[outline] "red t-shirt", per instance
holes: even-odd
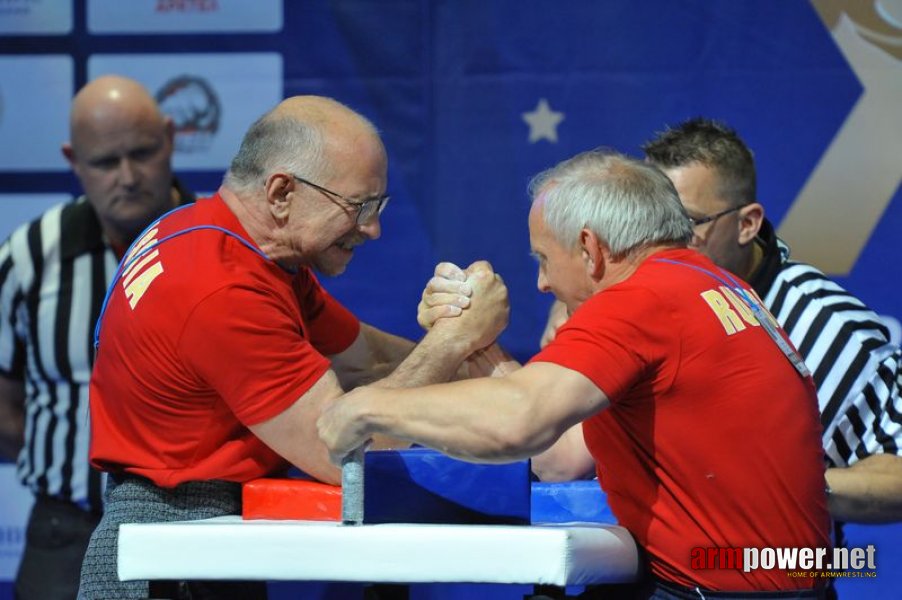
[[[132,256],[147,243],[198,225],[222,227],[246,241],[250,246],[219,230],[200,229],[163,241],[124,271],[114,286],[102,324],[100,343],[90,385],[91,465],[106,471],[141,475],[166,488],[187,481],[216,479],[240,482],[285,470],[289,464],[250,432],[246,426],[263,422],[290,408],[330,367],[325,355],[343,352],[359,334],[359,322],[321,287],[312,273],[306,268],[293,275],[260,254],[235,216],[218,195],[168,215],[137,244]]]
[[[690,264],[722,276],[710,260],[691,250],[667,250],[648,258],[630,278],[588,299],[559,331],[554,341],[532,360],[550,362],[578,371],[593,381],[609,398],[612,406],[583,422],[584,435],[612,511],[646,551],[653,575],[686,586],[731,591],[811,588],[819,583],[812,578],[790,577],[782,570],[693,570],[690,559],[693,548],[762,547],[829,547],[829,519],[826,504],[823,454],[816,398],[811,378],[802,378],[760,325],[751,325],[723,288],[732,288],[693,268],[657,261],[662,258]]]

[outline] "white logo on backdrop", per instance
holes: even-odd
[[[209,12],[218,11],[220,7],[218,0],[156,0],[156,5],[155,9],[157,13],[176,12]]]
[[[195,153],[208,150],[220,125],[221,106],[218,97],[210,83],[202,78],[189,75],[182,75],[168,81],[156,94],[156,99],[163,111],[173,119],[176,131],[175,147],[177,152]]]

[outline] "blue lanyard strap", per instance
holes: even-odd
[[[129,247],[120,263],[104,297],[99,316],[94,329],[93,341],[95,349],[99,347],[99,340],[102,322],[110,299],[116,285],[124,272],[148,253],[163,243],[186,234],[200,230],[214,230],[234,238],[267,261],[271,260],[266,254],[246,240],[232,231],[216,225],[197,225],[175,232],[148,244],[133,256],[131,256],[134,246],[142,240],[148,232],[152,230],[163,219],[177,211],[191,205],[187,205],[175,209],[162,216],[147,227]]]
[[[762,327],[802,377],[811,377],[810,371],[797,351],[782,335],[774,318],[767,310],[742,287],[738,280],[725,270],[720,269],[720,275],[699,266],[671,259],[655,258],[655,262],[669,263],[693,269],[711,277],[736,293],[744,304],[749,308]]]

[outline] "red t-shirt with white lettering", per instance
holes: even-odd
[[[255,251],[256,246],[218,194],[168,215],[137,244],[160,241],[156,248],[136,260],[117,280],[103,319],[98,352],[90,384],[91,463],[101,470],[143,476],[166,488],[187,481],[215,479],[239,482],[284,471],[289,464],[251,433],[247,427],[268,420],[294,404],[331,366],[325,355],[340,353],[354,341],[359,331],[359,321],[326,292],[307,268],[293,275]],[[197,226],[216,226],[233,233],[249,245],[220,230],[199,229],[161,241],[165,237]]]
[[[695,251],[682,249],[659,252],[645,261],[631,277],[589,298],[557,333],[556,339],[532,360],[558,364],[583,373],[611,399],[611,407],[584,421],[582,430],[612,511],[647,553],[652,575],[687,586],[731,591],[812,588],[821,583],[811,578],[790,577],[784,570],[692,569],[692,548],[763,547],[829,547],[829,519],[826,504],[823,454],[816,398],[811,378],[802,378],[774,342],[743,306],[731,305],[728,286],[695,268],[658,261],[676,260],[723,277],[713,263]]]

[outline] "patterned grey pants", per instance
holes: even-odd
[[[82,567],[78,600],[143,599],[148,597],[150,584],[146,581],[119,581],[117,572],[118,529],[120,524],[195,520],[241,513],[241,487],[238,483],[219,481],[186,482],[173,489],[164,489],[143,478],[127,477],[115,482],[111,476],[105,495],[105,514],[91,537]],[[250,586],[255,592],[247,591],[236,597],[265,597],[265,582],[251,584],[227,584],[226,587]],[[193,598],[202,597],[206,594],[191,594],[187,590],[184,597]],[[210,597],[229,597],[227,592]],[[209,587],[215,582],[207,582],[202,586]]]

